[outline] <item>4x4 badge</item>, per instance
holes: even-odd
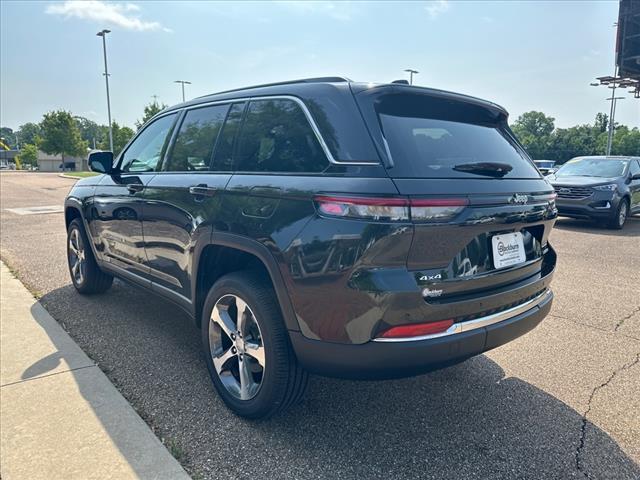
[[[528,201],[528,195],[520,194],[515,194],[509,199],[509,203],[520,204],[526,204]]]
[[[433,275],[423,275],[420,277],[420,281],[426,281],[441,280],[442,278],[442,274],[440,273]]]

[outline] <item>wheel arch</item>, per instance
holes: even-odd
[[[68,228],[70,223],[77,218],[84,222],[84,219],[82,213],[82,206],[81,202],[76,199],[72,198],[66,198],[64,207],[65,219],[65,227]]]
[[[223,232],[214,232],[214,238],[209,242],[200,244],[195,250],[194,267],[192,275],[193,308],[195,324],[200,326],[202,309],[206,295],[215,281],[223,275],[236,271],[251,269],[263,273],[269,278],[276,294],[287,329],[295,331],[300,330],[290,298],[276,259],[269,249],[262,243],[239,235]]]

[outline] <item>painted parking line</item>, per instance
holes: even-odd
[[[21,207],[22,208],[5,208],[6,211],[19,215],[31,215],[40,214],[61,213],[65,210],[62,205],[49,205],[47,206]]]

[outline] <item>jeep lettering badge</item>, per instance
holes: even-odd
[[[509,200],[510,203],[519,204],[526,204],[528,201],[528,195],[522,194],[514,194]]]

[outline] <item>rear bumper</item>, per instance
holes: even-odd
[[[341,344],[314,340],[305,337],[299,332],[290,332],[291,341],[298,360],[304,368],[313,373],[334,377],[356,379],[378,379],[399,378],[417,375],[458,363],[479,354],[506,343],[526,333],[537,326],[547,315],[552,305],[553,293],[548,289],[541,300],[531,308],[495,323],[443,336],[418,340],[383,342],[372,341],[358,345]]]

